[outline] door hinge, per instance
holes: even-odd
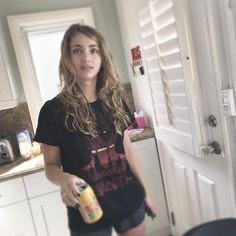
[[[176,225],[175,218],[174,212],[172,212],[170,213],[171,217],[171,222],[174,227],[175,223]]]

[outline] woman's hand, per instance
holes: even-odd
[[[156,217],[156,208],[153,200],[151,196],[147,195],[145,198],[146,206],[145,210],[148,216],[150,216],[152,219]]]
[[[79,195],[78,189],[78,185],[85,182],[84,180],[74,175],[64,172],[63,171],[61,167],[61,154],[60,147],[58,146],[51,146],[46,144],[42,144],[42,149],[44,157],[45,168],[45,172],[48,179],[53,183],[59,186],[60,186],[61,192],[61,196],[63,201],[66,205],[71,207],[75,207],[79,204],[77,198],[78,193]]]
[[[82,179],[74,175],[69,174],[64,172],[62,175],[60,183],[61,189],[61,196],[63,201],[67,206],[72,207],[76,207],[79,203],[77,197],[78,193],[79,195],[78,187],[81,183],[85,183],[86,182]]]

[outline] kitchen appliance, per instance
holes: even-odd
[[[20,158],[20,154],[18,146],[16,140],[14,140],[14,137],[8,136],[6,137],[4,137],[0,138],[0,164],[10,163],[11,162],[15,161],[19,156]]]

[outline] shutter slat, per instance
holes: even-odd
[[[166,54],[174,50],[178,50],[179,49],[178,44],[178,38],[176,37],[174,38],[172,38],[172,39],[165,42],[159,45],[160,53],[162,54]]]
[[[154,12],[153,17],[155,17],[159,15],[161,15],[165,12],[170,8],[173,6],[173,2],[170,0],[158,0],[160,1],[155,1],[153,5]]]
[[[179,64],[180,59],[180,55],[179,52],[176,52],[176,53],[165,56],[160,57],[161,59],[162,64],[168,66],[166,65],[170,66],[173,66]]]
[[[153,47],[148,47],[150,48],[146,47],[146,49],[143,42],[144,49],[145,47],[144,54],[145,58],[151,58],[155,56],[157,57],[155,49],[155,44],[152,43],[151,45],[153,45]]]
[[[178,79],[183,79],[183,74],[182,67],[173,67],[168,70],[165,70],[164,73],[165,77],[169,80]]]
[[[170,8],[162,14],[158,16],[157,15],[154,19],[156,23],[157,27],[156,29],[157,31],[161,28],[162,28],[166,27],[174,22],[175,22],[174,13],[173,15],[173,10],[174,9]]]
[[[172,111],[174,115],[177,119],[188,120],[188,110],[187,108],[177,107],[172,107]]]
[[[153,40],[154,36],[154,32],[152,31],[149,31],[142,33],[142,39],[145,41],[147,38],[152,37]]]
[[[165,38],[169,38],[174,35],[177,35],[175,22],[174,22],[170,24],[166,27],[160,30],[159,35],[160,41],[164,41]]]
[[[169,95],[169,99],[170,103],[172,106],[183,107],[187,107],[187,99],[185,94],[175,94],[169,93],[171,94],[167,94]]]
[[[172,80],[174,81],[170,81],[166,83],[167,85],[167,89],[171,95],[172,92],[173,93],[184,93],[185,91],[185,87],[184,80]]]

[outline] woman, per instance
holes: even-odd
[[[37,130],[34,140],[42,143],[42,150],[44,155],[46,176],[53,183],[60,186],[62,199],[68,208],[69,226],[72,236],[106,236],[111,235],[111,230],[113,226],[120,236],[144,236],[144,211],[146,206],[154,212],[153,203],[148,192],[142,176],[135,152],[126,130],[130,123],[130,114],[126,105],[120,95],[120,89],[117,77],[117,72],[113,62],[111,54],[102,36],[94,29],[88,26],[78,24],[74,24],[65,33],[61,47],[61,57],[59,69],[61,82],[63,86],[61,93],[51,100],[46,102],[40,112]],[[98,221],[92,224],[85,223],[76,207],[78,203],[76,198],[77,186],[83,182],[87,182],[93,189],[104,212],[103,217]]]

